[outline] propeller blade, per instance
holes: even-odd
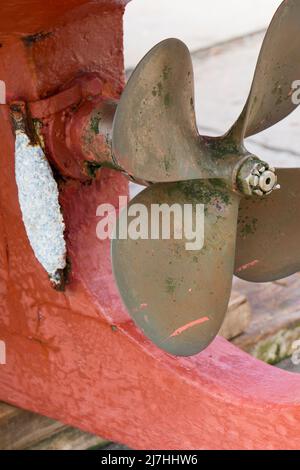
[[[192,62],[188,48],[180,41],[176,39],[167,39],[155,46],[144,58],[137,67],[130,78],[120,100],[116,113],[113,126],[113,154],[118,165],[137,180],[152,182],[164,182],[204,178],[212,174],[210,169],[203,158],[203,168],[199,168],[201,156],[206,154],[206,149],[197,129],[194,108],[194,83]]]
[[[293,84],[300,76],[300,0],[284,0],[275,14],[266,34],[259,57],[250,94],[242,114],[229,133],[237,140],[241,141],[246,137],[254,135],[272,126],[290,114],[298,105],[293,103],[292,96],[294,91]]]
[[[287,277],[300,270],[300,168],[295,169],[277,169],[278,179],[282,189],[264,198],[254,198],[242,200],[240,205],[237,235],[235,274],[242,279],[253,282],[269,282]]]
[[[195,181],[158,184],[148,188],[131,201],[128,210],[129,216],[137,210],[147,212],[143,215],[144,225],[148,223],[146,232],[149,236],[151,230],[157,230],[159,225],[158,219],[153,215],[159,204],[163,211],[170,209],[176,210],[176,216],[171,218],[171,239],[134,239],[114,239],[112,243],[113,270],[122,298],[133,320],[156,345],[167,352],[180,356],[189,356],[197,354],[207,347],[217,334],[222,324],[228,305],[231,289],[233,273],[239,197],[222,186],[219,180]],[[193,245],[193,250],[185,244],[192,242],[186,231],[192,221],[191,227],[197,235],[197,243]],[[126,212],[122,212],[117,227],[117,232],[127,219],[129,229],[134,219],[128,222]],[[185,236],[180,239],[178,229],[183,229],[179,213],[183,214]],[[167,212],[164,213],[163,221],[168,222]],[[177,236],[173,236],[175,224]]]

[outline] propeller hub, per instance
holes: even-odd
[[[271,194],[275,190],[280,189],[280,185],[277,182],[277,176],[274,168],[272,168],[265,162],[261,161],[254,156],[249,156],[239,169],[237,176],[237,184],[239,191],[248,196],[252,196],[255,195],[261,197]]]

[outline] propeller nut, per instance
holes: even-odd
[[[272,191],[280,189],[280,185],[277,184],[277,176],[275,172],[275,169],[270,167],[267,163],[259,161],[254,157],[249,157],[240,168],[238,172],[237,178],[237,182],[238,188],[242,193],[249,196],[256,195],[262,197],[268,195],[272,193]]]

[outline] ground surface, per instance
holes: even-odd
[[[176,37],[184,41],[192,51],[213,45],[217,43],[263,29],[267,26],[281,0],[209,0],[133,0],[127,5],[125,17],[125,59],[127,68],[132,68],[153,45],[163,39],[170,37]]]

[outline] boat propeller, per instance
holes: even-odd
[[[186,46],[178,39],[168,39],[155,46],[138,65],[128,82],[116,111],[113,128],[113,153],[116,163],[135,181],[145,183],[148,187],[130,202],[126,214],[133,215],[137,206],[146,208],[146,219],[150,228],[153,219],[152,208],[170,209],[170,219],[174,220],[174,230],[170,237],[157,236],[160,229],[154,228],[155,236],[125,237],[116,236],[112,243],[113,270],[120,293],[130,315],[148,338],[165,351],[178,356],[190,356],[198,353],[208,346],[218,333],[225,316],[230,296],[233,275],[252,282],[268,282],[288,276],[300,269],[299,241],[300,229],[300,169],[275,169],[247,150],[244,145],[245,139],[272,126],[290,114],[299,105],[293,98],[293,83],[300,78],[300,2],[296,0],[285,0],[278,9],[265,36],[248,99],[239,119],[224,136],[215,138],[198,135],[194,108],[194,83],[191,56]],[[179,207],[185,217],[187,207],[192,208],[188,213],[192,230],[200,230],[196,220],[202,217],[203,242],[199,249],[187,249],[188,236],[178,237],[178,221],[174,214]],[[121,215],[118,225],[125,216]]]

